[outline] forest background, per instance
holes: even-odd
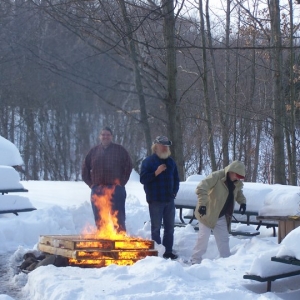
[[[115,142],[123,145],[130,152],[135,168],[139,172],[140,163],[150,151],[152,141],[156,135],[166,135],[173,141],[172,154],[178,166],[181,180],[191,174],[205,174],[223,167],[237,158],[246,164],[246,181],[298,185],[300,177],[300,55],[299,30],[300,4],[292,0],[212,0],[200,1],[152,0],[0,0],[0,135],[13,142],[19,149],[24,161],[22,180],[81,180],[81,164],[88,150],[97,143],[100,129],[107,125],[113,130]]]

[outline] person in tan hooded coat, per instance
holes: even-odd
[[[219,252],[221,257],[226,257],[230,256],[229,241],[229,235],[231,220],[234,208],[234,200],[240,204],[240,211],[244,214],[246,210],[246,199],[242,192],[243,184],[240,180],[245,178],[245,167],[243,163],[239,161],[233,161],[232,163],[223,169],[212,173],[198,184],[196,191],[198,202],[195,211],[195,215],[199,222],[199,229],[198,238],[192,254],[192,264],[201,263],[203,254],[206,252],[211,231],[213,231]]]

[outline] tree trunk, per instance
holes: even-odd
[[[173,155],[175,160],[177,164],[180,180],[184,180],[185,176],[183,155],[182,134],[181,122],[180,113],[180,107],[179,102],[177,98],[177,71],[176,60],[175,37],[175,24],[174,7],[173,0],[162,0],[162,4],[164,20],[164,39],[166,51],[166,61],[167,93],[165,101],[166,105],[166,109],[168,117],[168,132],[170,137],[173,142]]]
[[[275,178],[275,183],[282,184],[286,184],[285,171],[284,144],[283,126],[284,116],[284,100],[282,89],[282,76],[283,72],[282,67],[281,39],[280,24],[280,15],[279,0],[270,0],[269,4],[269,8],[271,21],[271,46],[273,46],[271,53],[271,59],[273,78],[273,111],[274,133],[273,140],[274,138],[274,164],[275,168],[274,172]]]
[[[229,104],[231,84],[230,83],[230,68],[229,70],[230,62],[230,52],[229,48],[230,44],[229,40],[230,36],[230,12],[231,14],[230,8],[231,0],[227,0],[226,17],[225,41],[226,50],[225,53],[225,96],[223,110],[221,107],[220,112],[221,128],[222,136],[222,140],[223,162],[223,167],[226,167],[229,163],[229,148],[228,150],[229,142],[229,125],[228,127],[229,121]]]
[[[294,67],[295,61],[294,38],[294,33],[293,10],[293,1],[289,0],[290,24],[290,51],[289,74],[289,89],[288,102],[291,108],[290,111],[290,117],[286,119],[288,123],[285,127],[286,129],[287,149],[288,156],[289,176],[289,184],[297,186],[297,177],[296,154],[296,136],[295,131],[296,133],[295,118],[295,101],[296,97],[295,84],[295,78]]]
[[[208,136],[208,149],[209,155],[211,162],[212,170],[216,170],[216,164],[215,151],[214,142],[213,135],[214,137],[211,118],[211,108],[210,101],[208,93],[208,85],[207,81],[208,73],[207,61],[206,48],[206,44],[205,25],[204,20],[203,5],[202,0],[199,0],[199,6],[200,24],[200,28],[202,40],[202,53],[203,73],[202,78],[204,94],[205,111]]]
[[[141,121],[145,137],[147,150],[149,156],[151,152],[151,137],[150,128],[147,115],[146,108],[145,99],[144,94],[139,65],[137,52],[133,34],[132,26],[126,10],[125,1],[123,0],[118,0],[121,9],[125,24],[127,37],[126,39],[129,45],[130,56],[133,63],[134,77],[135,85],[137,92],[139,101]]]

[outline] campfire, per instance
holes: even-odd
[[[148,256],[157,256],[157,252],[154,248],[154,241],[130,238],[121,240],[98,239],[93,236],[62,236],[41,236],[38,247],[40,251],[52,254],[60,255],[69,258],[69,265],[77,265],[83,267],[103,267],[111,264],[124,265],[132,265],[137,261]]]
[[[91,267],[103,267],[111,264],[122,265],[131,265],[147,256],[157,256],[158,252],[154,248],[154,241],[127,236],[125,232],[118,232],[117,219],[116,215],[112,214],[110,201],[113,191],[108,189],[105,194],[94,199],[97,206],[101,207],[100,220],[97,229],[91,228],[85,229],[84,233],[77,235],[48,235],[40,236],[38,247],[40,251],[50,254],[59,255],[68,258],[68,264],[72,266]]]

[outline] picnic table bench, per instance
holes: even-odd
[[[267,292],[271,291],[271,283],[276,280],[293,276],[300,275],[300,269],[298,270],[292,271],[280,274],[273,275],[264,277],[252,274],[245,274],[242,278],[247,279],[254,280],[260,282],[267,282]],[[293,257],[288,256],[285,256],[281,257],[271,257],[271,261],[272,261],[299,266],[300,266],[300,260],[297,259]]]
[[[17,217],[19,212],[29,212],[37,209],[31,205],[28,205],[28,207],[18,208],[8,208],[0,209],[0,214],[12,213],[16,215]],[[4,196],[5,198],[2,198],[3,196],[5,194],[19,192],[28,192],[28,190],[24,188],[13,188],[11,189],[0,189],[0,200],[4,199],[8,199],[5,197],[10,197],[8,196]]]
[[[278,222],[273,220],[267,220],[259,219],[258,221],[258,212],[256,211],[245,211],[244,215],[241,215],[241,212],[238,210],[234,210],[234,213],[232,217],[232,223],[239,223],[248,225],[253,225],[257,226],[256,229],[258,232],[261,226],[265,226],[267,228],[272,228],[273,230],[273,235],[275,238],[276,234],[276,227],[278,227]]]
[[[20,188],[16,189],[1,189],[0,192],[2,195],[14,192],[28,192],[28,190],[23,188]]]
[[[274,256],[276,257],[271,257],[271,261],[274,261],[282,263],[289,264],[293,265],[300,266],[300,260],[296,259],[295,257],[287,256],[278,257]]]
[[[278,226],[278,243],[281,243],[285,236],[294,229],[300,226],[300,216],[257,216],[257,220],[259,221],[266,222],[277,222]]]
[[[258,235],[260,234],[259,229],[261,225],[263,225],[273,227],[273,235],[276,236],[276,231],[275,227],[277,226],[277,223],[269,223],[267,224],[261,221],[253,220],[250,218],[253,216],[257,217],[258,213],[259,212],[250,211],[246,211],[244,215],[241,215],[241,212],[238,210],[234,210],[234,213],[232,217],[232,223],[240,223],[250,225],[257,225],[256,231],[252,232],[246,231],[239,231],[231,230],[230,234],[234,236],[240,235],[245,236],[253,236]],[[179,226],[184,226],[187,224],[192,224],[193,221],[196,220],[194,213],[186,215],[187,216],[183,216],[183,209],[189,209],[193,211],[194,212],[195,208],[195,206],[191,205],[187,205],[175,203],[175,208],[179,210],[179,218],[181,222],[182,223],[176,224],[174,225]],[[189,219],[189,223],[186,223],[184,219]],[[196,226],[193,227],[196,231],[199,228]]]

